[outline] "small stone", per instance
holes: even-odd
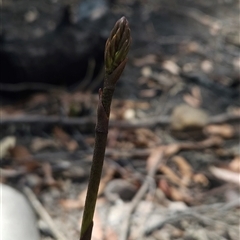
[[[124,119],[129,120],[134,119],[136,114],[134,110],[135,109],[127,109],[124,113]]]
[[[213,125],[209,125],[204,128],[204,132],[208,135],[211,135],[220,136],[227,139],[230,138],[231,138],[235,135],[235,131],[233,127],[229,124],[225,124],[217,125],[211,124]]]
[[[177,131],[188,129],[195,129],[204,127],[208,122],[209,118],[208,114],[203,110],[201,109],[197,109],[185,104],[181,104],[181,105],[176,106],[172,113],[171,118],[171,128],[174,130],[179,130]]]
[[[167,61],[165,61],[162,66],[164,69],[168,71],[174,75],[179,75],[180,71],[180,67],[174,62],[169,60]]]
[[[194,53],[199,52],[201,47],[200,46],[197,42],[191,41],[193,42],[191,42],[187,45],[189,53],[190,52],[191,54],[191,52]]]
[[[152,74],[152,69],[149,67],[143,67],[141,70],[141,74],[145,77],[150,77]]]
[[[203,71],[203,72],[207,73],[211,73],[213,70],[213,63],[212,62],[208,60],[205,60],[201,62],[201,68]]]

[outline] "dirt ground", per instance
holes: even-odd
[[[239,138],[240,103],[239,99],[240,81],[240,74],[239,2],[232,0],[193,1],[137,0],[111,0],[110,11],[116,20],[124,14],[128,19],[132,34],[132,43],[126,68],[117,86],[113,100],[105,163],[94,222],[93,240],[104,240],[144,239],[149,240],[238,240],[240,236],[240,199],[239,188],[240,161]],[[1,181],[21,190],[26,187],[32,191],[49,215],[56,228],[55,231],[41,216],[41,210],[35,209],[39,219],[39,226],[43,240],[60,239],[79,239],[80,224],[94,143],[94,129],[98,97],[95,90],[101,79],[101,72],[92,80],[88,73],[95,70],[90,58],[86,75],[82,80],[87,88],[81,89],[81,83],[73,91],[57,86],[47,91],[35,92],[14,102],[5,101],[1,106],[1,140],[2,174]],[[134,207],[134,211],[129,215],[129,209]]]

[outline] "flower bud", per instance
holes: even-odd
[[[125,60],[128,53],[131,41],[130,28],[129,29],[127,18],[123,17],[117,21],[114,27],[111,32],[109,37],[106,43],[105,50],[105,70],[107,75],[109,75]]]

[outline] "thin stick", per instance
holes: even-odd
[[[59,231],[55,225],[53,220],[46,210],[37,198],[34,193],[30,188],[25,186],[23,189],[23,191],[31,203],[34,209],[37,213],[47,224],[52,233],[57,240],[67,240],[67,238]]]
[[[0,123],[1,125],[14,124],[36,124],[40,123],[45,124],[52,124],[73,125],[83,126],[90,125],[94,125],[95,121],[95,117],[90,116],[86,117],[64,117],[54,116],[32,115],[23,115],[19,116],[1,117]],[[129,120],[109,120],[109,127],[116,127],[126,129],[130,128],[151,127],[158,125],[159,126],[165,126],[170,124],[170,116],[158,116],[154,117],[148,118]],[[209,120],[208,124],[220,124],[228,122],[235,122],[240,120],[240,115],[224,113],[215,116],[211,116]]]
[[[134,197],[132,201],[129,209],[126,215],[125,221],[122,227],[121,232],[120,240],[127,240],[128,235],[130,226],[130,221],[132,213],[134,212],[139,203],[146,193],[148,189],[149,185],[149,183],[154,177],[156,173],[158,165],[162,159],[163,155],[163,149],[162,147],[158,147],[153,151],[149,157],[153,163],[151,167],[148,171],[148,175],[146,177],[144,182],[140,188],[137,193]],[[150,161],[150,159],[147,160]]]

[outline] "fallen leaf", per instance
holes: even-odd
[[[166,60],[168,61],[164,61],[162,65],[163,69],[164,69],[168,71],[174,75],[179,75],[180,71],[180,67],[174,62],[170,60]]]
[[[200,142],[199,143],[199,144],[202,149],[207,148],[214,147],[218,147],[222,145],[223,143],[223,139],[221,137],[217,136],[212,136],[208,138],[207,139]]]
[[[187,104],[188,103],[191,106],[195,108],[196,108],[200,107],[202,103],[202,99],[201,92],[200,88],[196,86],[195,86],[191,88],[191,94],[185,94],[183,97],[183,98]]]
[[[166,197],[170,198],[171,196],[171,192],[170,187],[166,179],[160,179],[158,183],[158,186],[162,191],[165,195]]]
[[[159,188],[163,191],[166,196],[167,197],[171,199],[171,200],[178,201],[186,202],[186,203],[190,202],[190,196],[189,196],[182,190],[180,190],[174,187],[169,184],[168,183],[165,179],[161,179],[158,184]]]
[[[40,163],[34,160],[33,161],[33,157],[29,151],[25,146],[18,145],[10,149],[9,150],[10,157],[13,158],[14,162],[21,165],[25,167],[27,172],[31,172],[40,167],[41,167]]]
[[[80,201],[76,199],[61,199],[59,202],[62,207],[68,210],[73,209],[80,209],[84,207],[84,203],[83,203]]]
[[[52,139],[48,139],[37,137],[33,139],[31,145],[31,149],[33,152],[37,152],[44,149],[49,148],[58,148],[59,146],[59,144],[55,141]]]
[[[136,58],[133,60],[133,64],[137,67],[141,67],[145,65],[153,64],[157,62],[157,56],[152,54],[149,54],[141,58]]]
[[[164,150],[164,157],[167,158],[168,158],[174,155],[180,151],[181,150],[199,150],[212,147],[220,147],[223,143],[223,139],[220,137],[216,136],[212,136],[202,141],[196,142],[184,142],[169,144],[171,145],[162,146]]]
[[[157,94],[157,90],[155,89],[143,89],[145,90],[140,90],[139,96],[142,97],[147,98],[151,98],[156,96]]]
[[[6,157],[6,156],[8,153],[9,149],[15,147],[16,143],[16,137],[12,136],[8,136],[4,138],[0,141],[0,157],[1,159],[5,157]]]
[[[65,146],[68,151],[72,152],[76,150],[77,150],[78,146],[78,143],[67,134],[63,129],[59,127],[56,127],[53,129],[53,133],[56,139],[64,146]]]
[[[157,168],[160,163],[161,165],[161,161],[163,156],[163,149],[160,145],[160,147],[158,147],[154,149],[153,149],[151,153],[147,159],[146,165],[147,171],[148,173],[152,171]]]
[[[165,165],[161,165],[159,168],[159,169],[167,178],[169,180],[173,183],[179,186],[183,186],[182,180],[176,175],[172,169]]]
[[[205,187],[209,185],[209,181],[206,176],[200,173],[196,173],[198,174],[194,174],[193,179],[194,182],[201,185]]]
[[[172,161],[176,163],[181,174],[181,179],[182,183],[186,186],[189,186],[190,182],[191,184],[191,179],[193,175],[193,170],[189,163],[182,157],[180,156],[176,156],[174,157],[173,157]]]
[[[213,167],[209,167],[211,168],[209,169],[212,174],[216,177],[227,182],[236,183],[234,184],[240,185],[240,174],[235,172],[220,168],[219,168],[212,166]]]
[[[138,128],[136,129],[131,130],[127,130],[117,131],[119,130],[110,131],[110,137],[115,145],[115,149],[116,148],[120,149],[125,147],[125,149],[124,150],[132,148],[152,148],[154,147],[161,142],[161,140],[152,130],[144,128]],[[117,138],[116,140],[116,135],[113,134],[115,133],[117,134]]]
[[[199,99],[196,98],[189,94],[184,94],[183,96],[183,100],[189,105],[196,108],[199,107],[200,107],[201,103],[199,100]]]
[[[135,145],[137,148],[150,147],[154,147],[161,142],[161,141],[155,133],[149,129],[143,128],[139,128],[134,131],[134,139],[130,140],[130,141],[135,143]]]
[[[44,173],[44,181],[47,186],[59,186],[59,185],[55,180],[52,175],[52,168],[50,164],[48,163],[43,163],[42,165],[42,169]]]
[[[209,125],[204,128],[204,133],[207,135],[212,135],[219,136],[225,138],[232,138],[235,134],[234,128],[231,125],[227,124],[222,124],[220,125]]]
[[[232,171],[240,173],[240,156],[238,156],[234,158],[229,164],[230,171],[231,169]]]
[[[172,144],[164,146],[164,155],[167,159],[168,158],[172,156],[178,152],[181,148],[180,144],[179,144],[176,143]]]
[[[170,193],[171,199],[175,201],[179,201],[186,202],[186,203],[190,202],[190,198],[187,194],[182,191],[181,192],[178,188],[171,186],[170,189]]]
[[[18,161],[20,163],[25,163],[27,161],[32,160],[32,156],[28,149],[24,146],[20,145],[18,145],[10,149],[9,150],[10,156],[16,161]]]

